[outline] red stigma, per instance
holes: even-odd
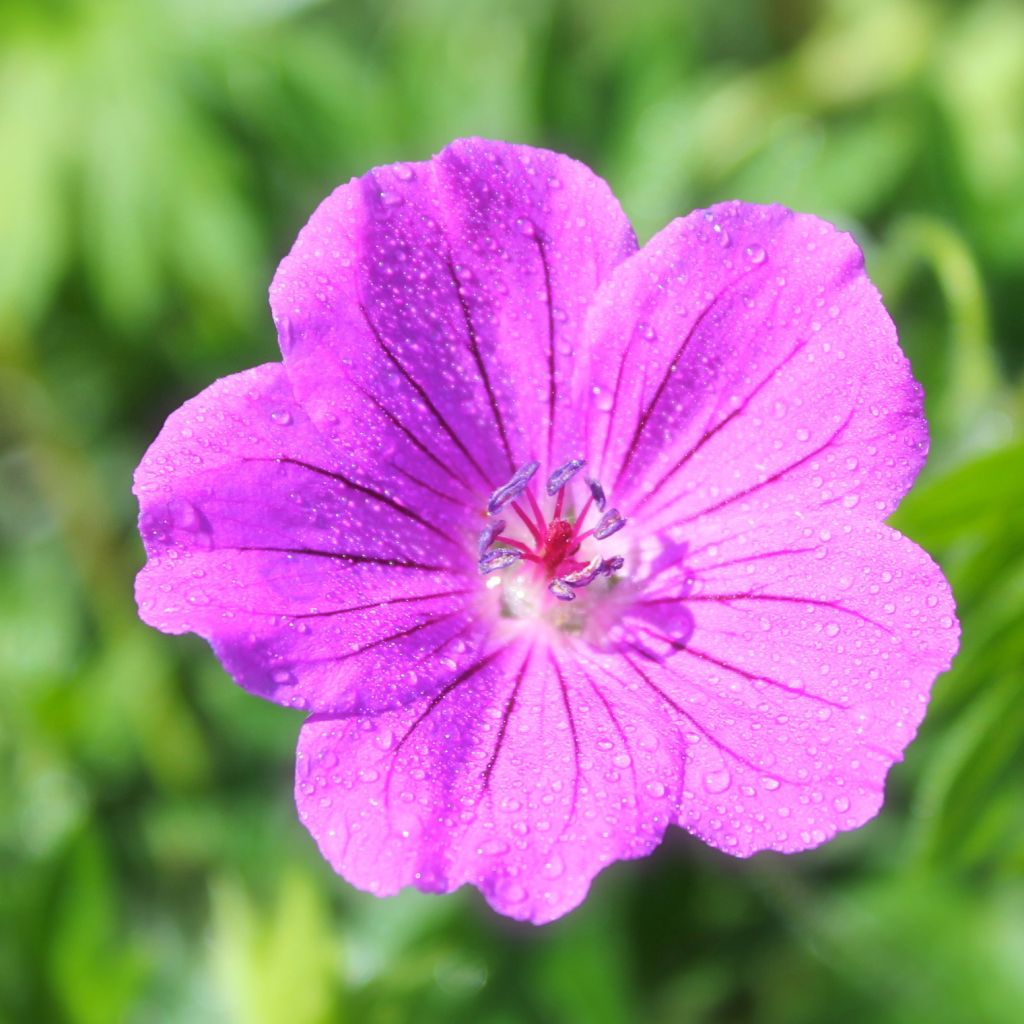
[[[575,530],[573,524],[563,519],[555,519],[549,524],[541,559],[550,576],[554,577],[558,568],[568,555],[575,539]]]

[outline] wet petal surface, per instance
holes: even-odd
[[[297,395],[316,423],[356,462],[384,457],[434,487],[477,502],[532,458],[561,457],[566,444],[578,447],[584,406],[579,392],[586,377],[579,341],[583,320],[596,288],[635,246],[632,230],[606,185],[582,165],[555,153],[479,140],[456,142],[429,162],[379,168],[337,190],[315,213],[276,275],[270,295],[285,361]]]
[[[140,527],[150,560],[136,582],[140,611],[145,621],[167,632],[197,632],[211,641],[228,670],[245,688],[277,702],[317,710],[389,705],[447,671],[446,648],[478,638],[472,594],[476,569],[469,546],[476,519],[441,502],[406,504],[408,494],[386,491],[343,472],[332,450],[294,400],[283,367],[269,364],[219,381],[173,414],[136,472],[136,490],[141,506]]]
[[[641,517],[650,529],[736,508],[767,512],[781,507],[820,508],[881,520],[891,513],[923,464],[928,444],[920,390],[897,343],[895,330],[863,268],[862,255],[852,239],[816,217],[736,202],[696,212],[669,225],[617,271],[598,296],[587,330],[596,400],[590,406],[589,451],[603,482],[619,487],[625,514]]]
[[[301,733],[295,790],[301,816],[335,869],[354,884],[384,896],[410,884],[426,891],[449,891],[467,882],[479,888],[493,908],[513,917],[541,923],[565,914],[583,899],[595,874],[613,861],[649,854],[674,816],[681,787],[682,739],[671,730],[664,732],[660,708],[643,693],[618,686],[594,661],[581,660],[574,649],[555,650],[521,642],[465,664],[440,694],[392,713],[366,718],[311,717]]]
[[[925,711],[934,676],[948,668],[960,636],[952,596],[938,566],[914,544],[882,524],[799,516],[764,520],[724,516],[691,531],[681,559],[651,580],[640,604],[664,610],[682,608],[692,622],[685,643],[674,643],[658,623],[638,631],[647,643],[622,650],[631,673],[678,711],[688,745],[679,823],[715,846],[743,857],[764,848],[789,852],[821,844],[836,832],[861,825],[880,808],[886,774],[914,736]]]

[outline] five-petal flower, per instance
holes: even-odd
[[[650,852],[673,822],[732,854],[808,849],[876,814],[888,769],[915,735],[935,676],[947,667],[958,643],[952,598],[940,571],[924,552],[883,524],[920,469],[928,446],[920,392],[853,240],[813,217],[733,201],[673,222],[638,251],[631,227],[605,184],[582,165],[550,151],[465,139],[425,163],[381,167],[339,189],[316,210],[270,288],[284,359],[219,381],[172,415],[135,477],[148,562],[137,582],[142,618],[162,630],[203,634],[234,678],[252,693],[311,712],[299,739],[296,793],[300,815],[332,865],[354,884],[382,895],[408,885],[439,892],[470,882],[502,913],[543,923],[576,906],[603,865]]]

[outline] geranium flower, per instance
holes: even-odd
[[[296,795],[300,816],[337,872],[359,887],[384,896],[407,886],[442,892],[470,882],[500,913],[544,923],[578,905],[601,867],[651,852],[671,823],[734,855],[804,850],[865,822],[880,809],[886,772],[916,733],[935,676],[949,666],[959,636],[949,587],[930,557],[883,523],[920,470],[928,447],[921,394],[854,242],[821,219],[732,201],[673,222],[641,248],[607,185],[569,157],[527,147],[465,139],[425,163],[384,166],[339,188],[319,207],[277,272],[270,295],[284,359],[219,381],[172,414],[135,478],[148,561],[137,582],[142,618],[160,630],[204,635],[236,682],[256,695],[310,712],[299,737]]]

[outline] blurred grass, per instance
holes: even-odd
[[[613,0],[352,0],[6,0],[0,18],[0,779],[0,1020],[69,1022],[524,1022],[1013,1022],[1024,1018],[1024,464],[1020,326],[1024,277],[1024,7],[1015,1],[835,0],[617,2]],[[893,520],[943,562],[958,596],[965,641],[877,821],[813,854],[735,864],[678,833],[650,861],[611,869],[582,910],[540,932],[495,919],[472,893],[441,900],[411,894],[383,904],[349,889],[320,861],[291,808],[292,748],[300,719],[232,688],[201,641],[158,637],[136,621],[130,583],[141,558],[128,482],[134,464],[168,412],[215,377],[275,356],[264,288],[299,226],[332,186],[376,162],[423,157],[465,133],[510,138],[570,151],[606,175],[643,237],[692,206],[733,196],[809,209],[856,231],[928,395],[934,449],[927,473]]]

